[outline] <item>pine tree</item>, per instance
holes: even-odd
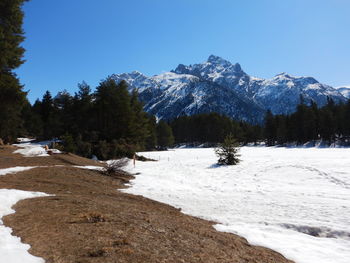
[[[91,129],[96,129],[95,125],[93,125],[94,121],[95,121],[93,111],[93,96],[91,93],[91,88],[87,83],[83,81],[83,82],[78,84],[78,92],[74,94],[73,103],[73,111],[72,113],[74,121],[71,128],[72,134],[78,135],[82,134],[83,139],[91,139],[91,135],[92,133]]]
[[[53,101],[53,103],[57,120],[56,119],[57,125],[55,128],[57,129],[56,133],[56,137],[57,136],[66,132],[72,132],[74,124],[76,123],[74,118],[73,111],[73,97],[65,90],[61,91],[63,92],[58,92]]]
[[[329,143],[333,142],[335,138],[336,124],[334,116],[331,109],[326,106],[327,107],[325,107],[321,109],[320,118],[320,132],[321,138],[329,142]]]
[[[148,150],[152,150],[156,149],[157,141],[157,133],[156,126],[157,128],[156,118],[153,116],[148,116],[148,123],[149,135],[146,139],[145,144],[145,149]]]
[[[132,112],[131,116],[130,125],[130,135],[129,135],[132,141],[136,146],[137,144],[138,151],[145,150],[146,140],[151,134],[150,127],[150,123],[146,112],[143,111],[143,105],[138,99],[138,94],[137,90],[133,90],[131,94],[130,103]]]
[[[215,154],[219,157],[218,164],[223,165],[235,165],[239,163],[240,161],[238,152],[239,150],[239,145],[237,141],[235,139],[232,134],[229,134],[224,140],[224,142],[220,144],[218,148],[215,149]]]
[[[162,120],[158,122],[157,129],[157,138],[158,146],[162,149],[173,145],[174,141],[174,139],[171,127],[164,121]]]
[[[306,141],[305,130],[305,124],[306,124],[308,120],[306,118],[306,110],[307,106],[304,104],[302,99],[302,103],[297,106],[297,110],[295,114],[296,118],[296,125],[297,123],[296,132],[296,138],[298,143],[303,143]]]
[[[276,127],[276,137],[277,143],[278,145],[282,145],[287,142],[287,130],[286,117],[282,115],[279,115],[275,117]]]
[[[344,132],[346,136],[350,136],[350,99],[349,99],[346,104],[345,106],[344,119],[343,121],[345,125],[344,124],[345,128],[345,132]]]
[[[276,137],[277,129],[275,120],[270,110],[269,109],[266,113],[265,118],[265,125],[264,129],[266,141],[267,141],[267,145],[270,146],[275,145]]]
[[[24,62],[22,59],[24,53],[24,49],[20,45],[24,39],[22,27],[23,17],[23,13],[21,9],[24,0],[1,0],[0,3],[0,81],[0,138],[3,138],[7,142],[14,141],[18,135],[22,126],[22,120],[21,115],[22,109],[26,102],[26,92],[22,91],[23,87],[13,70],[19,67]]]
[[[95,92],[95,101],[94,110],[97,115],[95,116],[98,130],[100,134],[101,139],[109,142],[113,140],[113,139],[126,138],[130,136],[130,123],[132,119],[132,111],[130,103],[130,96],[127,89],[127,85],[125,81],[121,81],[118,85],[112,78],[109,77],[100,83]]]
[[[22,110],[22,115],[24,122],[24,131],[23,135],[26,136],[40,138],[42,137],[43,129],[43,123],[41,117],[41,116],[37,111],[38,104],[41,103],[38,99],[33,106],[28,102],[25,104]]]
[[[45,139],[49,139],[60,136],[64,131],[60,128],[62,127],[62,123],[60,119],[58,106],[54,104],[54,100],[51,95],[50,91],[46,91],[41,102],[40,106],[40,110],[41,116],[43,123],[43,138]]]

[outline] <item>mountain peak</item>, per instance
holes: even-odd
[[[214,64],[228,65],[232,64],[230,62],[218,56],[212,55],[210,55],[207,61],[208,62]]]
[[[176,69],[171,71],[172,72],[179,74],[187,74],[189,71],[188,67],[183,64],[179,64]]]
[[[220,65],[226,68],[230,67],[231,69],[232,67],[235,72],[241,72],[242,70],[242,69],[239,63],[233,64],[229,61],[222,58],[218,56],[212,55],[210,55],[207,61],[207,62],[212,64],[216,66]]]
[[[129,74],[140,76],[146,76],[144,74],[139,71],[135,70],[133,71]]]
[[[238,72],[242,71],[241,67],[239,63],[235,63],[237,64],[234,64],[234,69],[237,73]]]
[[[285,72],[283,72],[278,74],[274,77],[277,78],[278,77],[291,78],[291,76]]]

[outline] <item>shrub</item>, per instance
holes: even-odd
[[[77,143],[77,148],[78,146],[77,153],[80,155],[84,157],[90,158],[92,155],[92,147],[91,143],[82,141],[81,141]]]
[[[96,149],[95,151],[98,158],[98,159],[103,160],[107,160],[109,156],[109,149],[108,145],[106,141],[99,141],[96,147]]]
[[[103,173],[108,176],[112,176],[119,173],[124,173],[123,168],[128,164],[129,160],[130,159],[124,158],[122,158],[122,159],[110,161],[107,165],[108,166],[104,169]]]
[[[134,155],[137,147],[133,144],[129,143],[125,140],[124,139],[121,139],[117,140],[113,140],[113,141],[110,146],[110,158],[120,158],[124,157],[133,158]]]
[[[75,153],[77,148],[75,142],[73,138],[70,134],[66,133],[63,137],[62,135],[63,147],[64,151],[67,152]]]

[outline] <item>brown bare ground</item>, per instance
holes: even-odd
[[[211,226],[214,223],[185,215],[173,207],[138,196],[129,195],[116,190],[123,187],[123,182],[131,178],[124,175],[112,177],[102,176],[99,172],[71,167],[71,165],[101,165],[93,161],[70,154],[63,154],[46,157],[25,158],[20,155],[11,153],[16,149],[8,146],[0,148],[0,168],[5,168],[17,166],[52,166],[29,170],[15,174],[0,176],[0,188],[14,189],[44,192],[55,196],[22,200],[15,205],[16,213],[4,217],[4,224],[14,229],[14,235],[21,237],[22,241],[31,245],[30,253],[45,259],[47,263],[86,263],[137,262],[231,262],[281,263],[290,262],[278,253],[266,248],[249,245],[245,239],[232,234],[218,232]],[[65,165],[56,167],[52,165]]]

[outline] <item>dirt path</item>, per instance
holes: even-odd
[[[119,175],[115,178],[103,176],[98,172],[71,167],[68,165],[100,165],[93,161],[73,155],[56,155],[48,157],[25,158],[17,154],[12,154],[14,147],[5,147],[0,150],[0,168],[7,168],[17,166],[31,166],[66,165],[53,167],[37,168],[15,174],[0,176],[0,188],[4,188],[44,192],[55,196],[20,201],[15,207],[16,213],[4,218],[4,224],[14,229],[14,235],[21,237],[23,242],[31,245],[30,253],[45,259],[47,263],[128,262],[255,262],[263,263],[276,262],[290,262],[279,254],[269,249],[249,245],[243,238],[230,234],[215,231],[210,222],[185,215],[173,207],[138,196],[121,193],[116,189],[124,187],[122,183],[129,179]]]

